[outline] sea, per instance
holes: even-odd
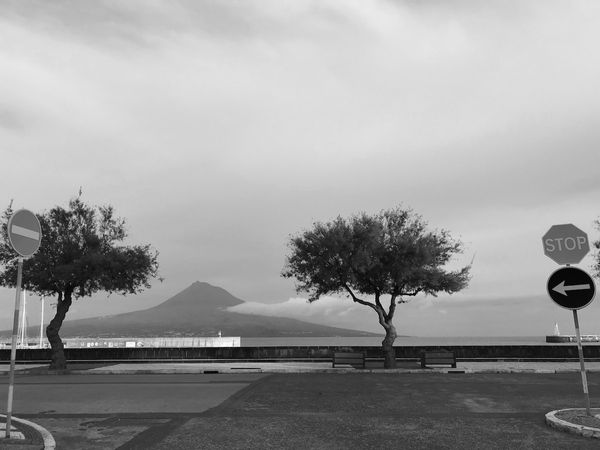
[[[508,345],[558,345],[556,344],[547,344],[544,336],[523,336],[479,337],[470,336],[456,337],[430,337],[398,336],[395,341],[394,346],[441,346],[445,345],[452,346],[481,345],[485,346]],[[250,347],[323,346],[381,346],[383,336],[376,337],[282,337],[260,338],[241,338],[241,347]]]

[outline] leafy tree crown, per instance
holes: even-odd
[[[593,262],[592,269],[597,277],[600,277],[600,239],[597,240],[593,242],[593,246],[595,249],[594,254],[594,258]],[[600,219],[596,219],[594,223],[595,227],[600,231]]]
[[[323,295],[351,291],[371,295],[413,296],[421,292],[435,296],[439,292],[454,293],[468,285],[470,265],[456,271],[446,271],[443,267],[456,254],[462,252],[462,243],[452,238],[447,230],[428,231],[426,223],[410,210],[396,208],[373,215],[361,214],[345,219],[341,217],[326,223],[315,223],[312,229],[290,239],[291,253],[286,262],[282,275],[288,278],[296,278],[298,291],[307,291],[311,302]]]
[[[150,279],[157,276],[158,264],[158,253],[148,245],[139,245],[127,246],[122,244],[127,236],[124,220],[115,216],[113,206],[91,207],[78,197],[69,201],[68,208],[57,206],[46,212],[36,215],[39,219],[42,231],[42,239],[40,247],[33,256],[25,260],[23,267],[23,287],[39,294],[50,295],[70,292],[76,297],[88,296],[98,291],[115,292],[123,294],[135,293],[149,286]],[[7,223],[13,212],[10,206],[4,212],[0,233],[0,285],[14,287],[16,283],[16,262],[17,255],[10,246],[7,233]]]

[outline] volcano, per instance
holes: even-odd
[[[74,320],[70,321],[68,315],[60,331],[61,337],[123,337],[216,336],[220,330],[223,336],[257,337],[287,337],[378,336],[374,333],[326,326],[288,318],[246,314],[228,311],[229,307],[238,305],[245,302],[223,289],[204,282],[195,282],[188,287],[162,303],[149,309],[109,316]]]

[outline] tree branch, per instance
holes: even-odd
[[[379,323],[387,330],[390,326],[386,320],[386,314],[381,304],[377,305],[371,303],[360,299],[356,296],[347,284],[344,284],[344,288],[348,291],[352,298],[354,302],[368,306],[373,309],[378,315],[379,319]]]
[[[375,294],[375,298],[376,306],[382,311],[383,315],[383,317],[387,323],[389,320],[389,314],[385,312],[385,310],[383,306],[380,301],[380,294],[378,290],[376,288]]]
[[[393,318],[395,312],[396,306],[396,295],[392,295],[391,297],[390,304],[389,312],[387,315],[388,322],[389,320],[390,322]]]
[[[409,296],[415,296],[423,290],[419,288],[412,292],[407,293],[403,293],[400,295]]]
[[[412,292],[399,292],[398,291],[397,296],[415,296],[423,290],[420,287]],[[402,300],[400,300],[400,303],[405,303],[408,301]]]
[[[354,302],[368,306],[377,311],[377,306],[369,302],[362,300],[355,296],[353,292],[347,284],[344,284],[344,288],[348,291],[352,298]]]

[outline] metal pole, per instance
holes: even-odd
[[[44,314],[44,297],[42,294],[41,301],[41,309],[40,328],[39,347],[40,348],[42,348],[43,344],[43,334]]]
[[[10,367],[9,376],[9,382],[7,406],[5,438],[10,438],[11,421],[14,385],[14,378],[16,354],[16,350],[17,332],[19,324],[19,317],[20,295],[22,280],[22,274],[23,258],[19,257],[18,260],[18,267],[17,280],[13,326],[12,334]]]
[[[26,304],[27,306],[26,299],[26,290],[23,289],[22,291],[21,324],[21,336],[20,338],[21,348],[25,348],[26,346],[26,334],[27,336],[26,329]]]
[[[590,404],[590,400],[589,396],[587,379],[585,370],[583,353],[580,334],[578,317],[577,310],[573,309],[573,314],[576,332],[578,350],[581,372],[582,381],[584,394],[586,402],[586,415],[591,416]]]
[[[27,326],[28,322],[27,321],[27,291],[23,289],[23,304],[22,308],[23,312],[22,311],[23,319],[23,343],[24,347],[27,347],[28,343]]]
[[[17,348],[21,348],[22,340],[22,306],[21,308],[22,302],[22,291],[21,293],[19,307],[19,321],[17,333]]]

